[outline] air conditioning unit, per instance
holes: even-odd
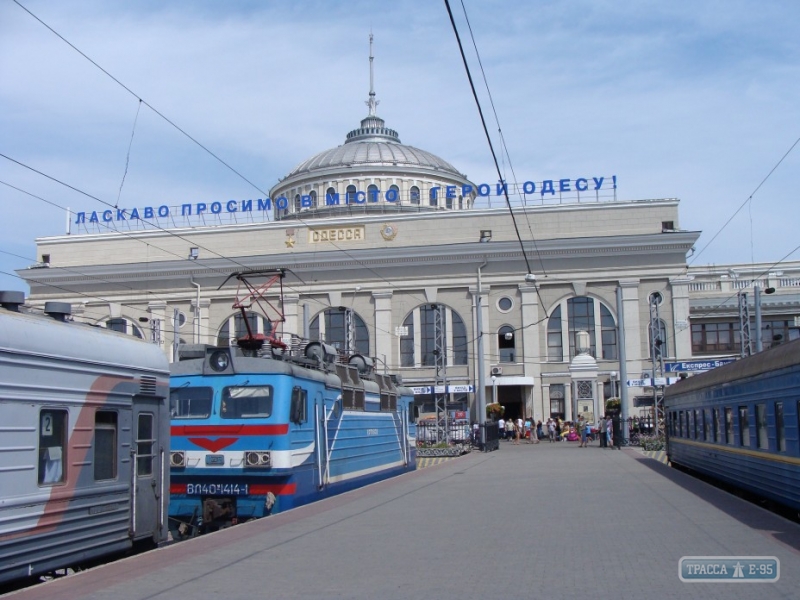
[[[491,371],[491,375],[494,376],[498,376],[502,375],[502,371],[503,371],[502,367],[492,367]]]

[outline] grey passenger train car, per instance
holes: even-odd
[[[164,466],[169,447],[168,364],[159,347],[110,330],[67,321],[69,304],[47,303],[44,314],[23,313],[21,292],[0,292],[0,519],[0,582],[38,576],[59,569],[85,565],[139,545],[152,545],[166,540],[169,469]]]

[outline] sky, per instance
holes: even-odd
[[[444,0],[285,0],[138,0],[0,0],[0,239],[0,290],[28,290],[15,271],[37,262],[35,238],[65,234],[68,210],[89,212],[113,206],[140,207],[259,198],[302,161],[340,143],[365,115],[369,86],[369,32],[373,32],[378,113],[406,144],[440,155],[476,183],[495,183],[498,178]],[[703,231],[688,264],[703,265],[800,260],[796,204],[800,166],[800,84],[800,3],[786,0],[451,0],[451,6],[504,178],[537,181],[616,175],[618,199],[679,198],[681,229]]]

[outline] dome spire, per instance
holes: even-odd
[[[369,62],[370,68],[370,85],[369,98],[366,103],[369,109],[369,117],[376,117],[376,110],[379,103],[375,98],[373,65],[374,58],[373,53],[373,35],[371,32],[369,36],[370,48]]]
[[[377,116],[376,109],[379,102],[375,97],[374,84],[374,76],[373,63],[374,59],[373,50],[373,34],[370,32],[370,52],[369,56],[370,66],[370,84],[369,99],[365,103],[369,109],[367,117],[361,120],[360,127],[349,132],[346,137],[345,144],[353,142],[388,142],[401,143],[397,131],[386,127],[384,120]]]

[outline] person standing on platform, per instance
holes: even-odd
[[[498,422],[499,435],[499,439],[505,439],[505,422],[503,418],[501,417]]]
[[[525,436],[524,435],[524,423],[522,418],[518,417],[515,424],[515,445],[519,445],[521,437]]]
[[[556,430],[556,426],[555,422],[551,417],[548,421],[547,425],[548,429],[548,436],[551,443],[555,442]]]
[[[599,423],[598,432],[598,437],[600,442],[599,447],[603,448],[607,447],[606,438],[606,416],[601,416]]]
[[[578,433],[580,437],[580,442],[579,447],[587,447],[587,425],[582,415],[580,415],[578,419],[577,426]]]
[[[613,438],[612,440],[613,432],[613,419],[607,416],[606,425],[606,443],[608,447],[613,449]]]

